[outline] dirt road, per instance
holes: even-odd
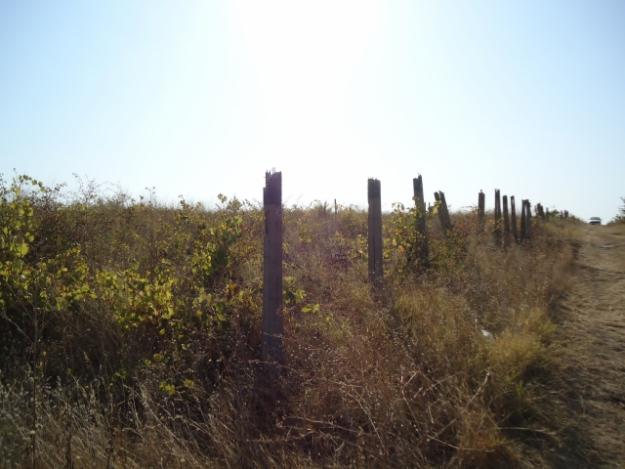
[[[571,289],[562,306],[565,313],[561,327],[561,338],[569,400],[573,418],[578,422],[579,448],[572,448],[578,455],[569,460],[570,466],[587,467],[593,466],[625,468],[625,224],[617,227],[583,226]]]

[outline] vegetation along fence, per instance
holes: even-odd
[[[264,230],[263,290],[262,347],[264,362],[268,367],[267,374],[278,373],[285,360],[283,340],[282,296],[283,284],[283,245],[282,172],[267,172],[263,196],[265,221]],[[514,196],[502,195],[497,188],[494,192],[494,220],[492,233],[495,247],[506,249],[512,242],[527,243],[532,237],[532,207],[528,199],[523,199],[520,220],[520,229],[517,225],[517,217]],[[384,277],[381,196],[381,184],[379,180],[371,178],[368,182],[368,230],[367,234],[368,278],[375,295],[379,296],[383,288]],[[408,259],[416,262],[420,271],[427,270],[429,263],[429,252],[427,226],[427,212],[424,198],[423,179],[420,175],[413,179],[413,199],[415,203],[414,237],[415,243],[413,251],[408,253]],[[441,190],[434,193],[435,203],[430,212],[437,215],[444,236],[450,236],[454,229],[445,197]],[[485,229],[485,194],[481,189],[478,195],[477,214],[477,231],[483,233]],[[536,204],[536,213],[541,220],[546,217],[545,211],[541,204]],[[336,221],[338,206],[335,199],[334,204],[334,216]],[[569,212],[563,212],[566,218]]]

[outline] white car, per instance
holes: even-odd
[[[591,217],[589,220],[589,224],[594,225],[601,225],[601,218],[599,217]]]

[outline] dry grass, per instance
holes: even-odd
[[[285,215],[286,333],[287,365],[270,398],[258,388],[259,362],[260,212],[254,208],[207,212],[201,209],[174,209],[111,199],[80,206],[42,205],[38,256],[45,257],[74,242],[82,247],[92,276],[100,269],[122,269],[134,264],[149,274],[166,257],[177,277],[187,276],[188,252],[203,223],[211,226],[233,213],[243,218],[243,231],[234,248],[228,278],[251,295],[245,306],[234,302],[226,322],[205,335],[192,336],[182,349],[166,341],[183,340],[144,329],[129,333],[115,323],[116,312],[97,300],[84,302],[70,313],[60,313],[64,332],[41,339],[46,365],[33,368],[31,360],[14,355],[2,362],[0,398],[0,459],[6,467],[30,466],[34,452],[37,467],[527,467],[547,464],[535,447],[556,447],[563,422],[554,421],[545,387],[558,373],[549,340],[554,328],[549,311],[563,290],[572,253],[566,238],[567,223],[536,224],[532,244],[495,249],[490,234],[477,235],[474,215],[454,215],[455,231],[451,239],[442,238],[434,220],[430,220],[432,268],[425,273],[406,265],[405,228],[410,216],[399,213],[385,215],[386,275],[383,298],[373,298],[366,279],[366,214],[343,208],[336,217],[317,207],[288,210]],[[145,364],[155,353],[168,356]],[[190,295],[191,285],[174,293]],[[174,383],[170,393],[162,382]]]

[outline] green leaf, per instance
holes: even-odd
[[[17,250],[17,254],[21,257],[23,257],[27,255],[29,251],[29,247],[26,243],[22,243],[18,245]]]
[[[303,306],[301,310],[304,314],[305,313],[315,314],[320,312],[320,305],[318,304],[308,304],[304,306]]]

